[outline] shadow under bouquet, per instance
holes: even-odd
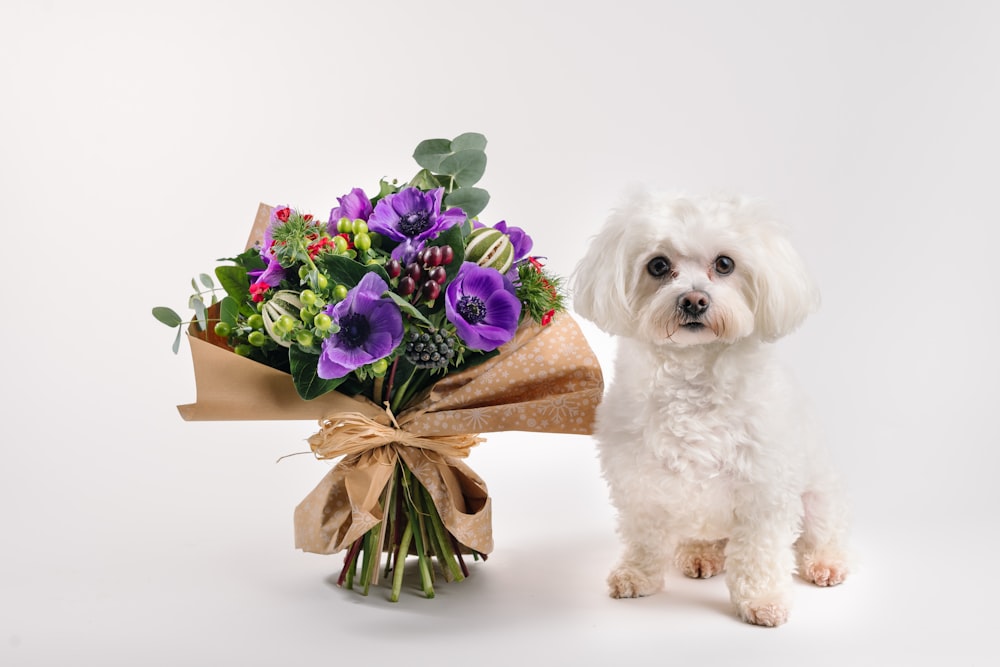
[[[549,273],[533,252],[532,238],[522,229],[502,221],[488,227],[477,220],[490,196],[476,185],[486,168],[485,137],[469,132],[453,139],[421,141],[413,155],[421,169],[407,184],[382,180],[373,196],[354,187],[323,220],[288,206],[260,206],[245,251],[195,281],[189,304],[196,314],[187,327],[195,370],[197,403],[178,407],[185,420],[319,419],[320,430],[308,439],[313,454],[320,459],[341,459],[295,510],[295,546],[312,553],[346,553],[338,584],[365,592],[385,578],[391,582],[390,600],[399,600],[407,556],[415,556],[424,595],[433,597],[436,577],[459,581],[470,574],[466,558],[483,559],[492,551],[491,501],[484,481],[462,461],[485,432],[513,430],[588,434],[603,386],[599,364],[564,307],[560,278]],[[175,353],[186,322],[170,308],[157,307],[152,314],[176,330]]]

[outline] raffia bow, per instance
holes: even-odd
[[[412,447],[433,452],[445,457],[463,458],[468,456],[468,449],[486,440],[476,434],[420,436],[410,432],[400,426],[387,403],[385,409],[390,425],[385,425],[359,412],[338,413],[320,420],[320,430],[308,439],[315,456],[320,459],[329,459],[363,453],[390,444]]]

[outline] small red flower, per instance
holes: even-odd
[[[323,237],[318,241],[308,246],[309,257],[314,260],[318,254],[328,249],[331,250],[334,248],[334,243],[329,237]]]
[[[284,223],[288,221],[291,213],[291,209],[287,207],[282,208],[277,210],[274,215],[280,221]]]
[[[266,292],[271,288],[267,283],[262,282],[258,282],[251,285],[249,289],[253,302],[260,302],[264,300]]]
[[[546,326],[550,324],[555,314],[555,310],[550,310],[543,316],[541,322],[542,326]]]
[[[303,217],[303,219],[307,222],[311,221],[313,219],[313,215],[311,214],[305,214]]]

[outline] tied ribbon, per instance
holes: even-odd
[[[476,434],[438,435],[419,436],[401,427],[386,402],[385,411],[389,419],[390,425],[380,423],[358,412],[348,412],[338,413],[320,420],[320,430],[308,439],[314,455],[319,459],[327,459],[364,453],[391,444],[412,447],[433,452],[445,457],[463,458],[468,456],[468,449],[486,440]]]

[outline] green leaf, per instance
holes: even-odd
[[[369,265],[363,265],[347,257],[327,253],[319,256],[316,260],[316,264],[323,269],[332,284],[342,284],[350,289],[357,285],[368,272],[375,272],[388,284],[389,278],[383,267],[375,264]]]
[[[435,189],[444,186],[436,176],[426,169],[421,169],[413,178],[409,183],[410,186],[419,188],[426,191]]]
[[[169,327],[178,327],[183,323],[183,319],[172,309],[168,307],[154,307],[152,310],[152,315],[159,321]]]
[[[391,291],[385,293],[395,302],[402,312],[411,317],[418,320],[429,328],[434,328],[433,324],[413,305],[403,297]]]
[[[181,338],[182,328],[178,327],[176,335],[172,345],[172,350],[174,354],[178,354],[180,342]]]
[[[319,378],[317,371],[318,355],[309,353],[302,350],[293,344],[289,349],[289,356],[290,370],[295,388],[300,397],[306,400],[311,400],[334,390],[343,382],[345,378],[341,378],[329,380]]]
[[[189,301],[189,305],[195,312],[198,323],[201,330],[207,330],[207,314],[204,301],[200,296],[194,295]]]
[[[452,153],[451,141],[446,139],[430,139],[420,142],[413,153],[413,157],[420,166],[433,172],[439,172],[439,167],[443,159]]]
[[[455,153],[442,160],[437,173],[445,174],[453,177],[456,184],[460,187],[472,186],[480,180],[485,172],[487,161],[485,153],[480,150],[464,150]]]
[[[239,302],[231,297],[227,296],[221,300],[220,309],[220,320],[232,326],[235,326],[237,322],[237,317],[239,310]]]
[[[211,277],[208,274],[202,273],[199,275],[199,279],[204,286],[209,289],[214,289],[214,283]]]
[[[464,150],[473,150],[484,151],[487,144],[487,140],[485,136],[479,133],[468,132],[470,133],[464,133],[454,138],[451,142],[451,151],[458,152]]]
[[[490,197],[487,191],[481,188],[471,187],[464,187],[446,195],[444,199],[445,206],[449,208],[454,207],[460,207],[470,219],[479,215],[489,202]]]
[[[247,270],[241,266],[220,266],[215,269],[216,276],[228,295],[239,302],[244,301],[249,293],[249,280],[247,274]]]

